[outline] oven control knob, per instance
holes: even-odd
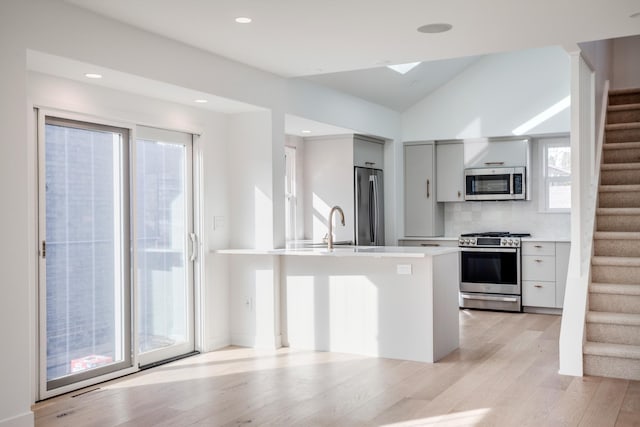
[[[510,238],[508,241],[509,246],[510,245],[514,244],[513,243],[513,242]]]
[[[470,243],[473,244],[477,243],[476,242],[476,240],[474,239],[470,239]]]

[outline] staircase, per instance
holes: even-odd
[[[640,89],[609,91],[609,106],[607,110],[607,121],[600,176],[599,197],[599,206],[596,212],[596,231],[594,235],[594,254],[592,258],[592,275],[589,290],[589,304],[586,320],[587,341],[584,346],[584,374],[590,375],[640,380]]]

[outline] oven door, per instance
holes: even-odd
[[[519,248],[461,248],[461,279],[460,292],[489,293],[516,295],[521,295],[521,265]]]

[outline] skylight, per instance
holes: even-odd
[[[387,67],[403,75],[410,71],[412,69],[419,65],[422,62],[412,62],[414,63],[410,63],[391,65],[387,65]]]

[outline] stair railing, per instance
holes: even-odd
[[[577,151],[572,157],[573,168],[577,167],[578,176],[572,183],[578,182],[578,187],[572,185],[572,192],[579,192],[572,197],[572,234],[571,250],[564,302],[559,345],[560,374],[583,376],[583,347],[585,340],[585,325],[588,302],[588,292],[591,274],[591,257],[593,253],[593,238],[596,225],[595,221],[600,177],[600,167],[604,140],[609,87],[609,81],[605,82],[602,97],[602,108],[600,112],[598,134],[594,141],[595,104],[594,73],[579,53],[573,56],[574,83],[572,87],[572,152]]]

